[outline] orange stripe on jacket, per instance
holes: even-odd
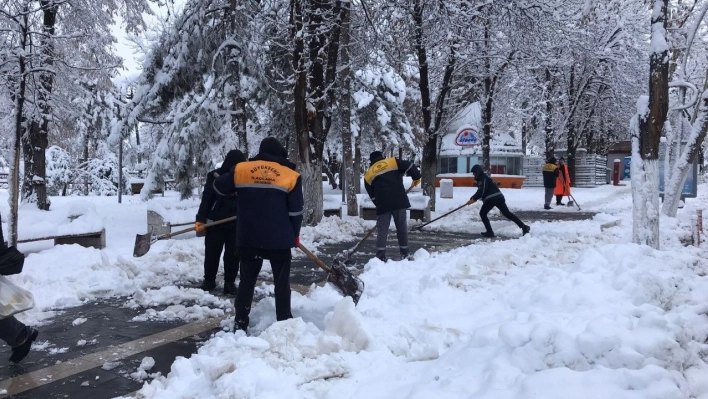
[[[300,175],[295,171],[279,163],[259,160],[255,161],[242,162],[236,165],[234,176],[234,183],[237,188],[259,188],[276,189],[287,193],[293,190]]]

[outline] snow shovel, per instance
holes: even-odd
[[[419,230],[423,228],[423,227],[432,223],[453,213],[467,206],[467,202],[459,207],[452,210],[428,222],[418,226],[413,229],[415,230]]]
[[[172,232],[158,236],[153,236],[151,232],[144,234],[137,234],[136,237],[133,255],[135,257],[140,257],[146,254],[150,249],[151,245],[160,240],[168,239],[174,236],[190,232],[195,230],[194,226],[189,228],[173,232]],[[206,228],[236,220],[237,216],[234,216],[206,224],[203,226]]]
[[[346,254],[341,254],[335,257],[333,264],[333,268],[346,268],[346,265],[350,260],[353,254],[357,252],[360,247],[373,233],[376,230],[377,226],[373,226],[367,233],[357,244],[357,245],[350,250]],[[411,185],[405,192],[407,195],[415,186]]]
[[[325,263],[305,247],[299,243],[298,248],[302,251],[323,270],[328,274],[328,279],[343,295],[351,297],[356,305],[364,291],[364,282],[354,275],[348,270],[344,264],[338,264],[335,262],[331,268],[328,268]]]
[[[579,212],[581,209],[579,205],[572,195],[571,196],[570,191],[568,188],[568,201],[567,206],[572,207],[570,206],[577,205]],[[565,178],[561,175],[560,174],[560,178],[564,187],[565,187]]]

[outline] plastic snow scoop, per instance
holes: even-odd
[[[465,203],[459,207],[452,210],[430,221],[418,226],[414,227],[414,230],[419,230],[428,225],[451,214],[467,206],[469,204]]]
[[[568,202],[567,206],[570,206],[577,205],[579,212],[581,209],[579,205],[572,196],[569,190],[568,191]],[[565,185],[565,179],[561,173],[560,178],[563,185],[564,187]]]
[[[354,247],[347,252],[340,254],[336,256],[333,262],[333,267],[337,267],[346,268],[346,265],[350,260],[353,254],[356,253],[361,246],[373,233],[376,230],[377,226],[373,226],[366,234]],[[405,192],[407,195],[415,186],[411,185]]]
[[[160,240],[163,240],[195,230],[194,226],[185,229],[157,236],[153,236],[151,232],[144,234],[137,234],[136,237],[133,255],[135,257],[140,257],[146,254],[150,249],[151,245]],[[217,225],[230,222],[236,220],[236,215],[231,217],[227,218],[210,223],[204,224],[203,228],[208,228]]]
[[[347,269],[346,265],[335,262],[331,268],[327,267],[325,263],[305,247],[299,243],[298,248],[304,253],[322,269],[328,274],[328,279],[343,295],[351,297],[355,305],[357,304],[364,290],[365,286],[364,282],[354,275]]]

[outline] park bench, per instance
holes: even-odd
[[[53,240],[53,245],[67,245],[76,244],[81,246],[102,249],[106,247],[106,233],[102,221],[95,212],[92,204],[88,204],[77,201],[75,206],[71,204],[65,207],[50,211],[21,212],[19,216],[21,222],[19,232],[18,243],[26,243]]]
[[[324,195],[323,209],[323,213],[324,217],[336,216],[342,219],[342,211],[341,196],[337,195]]]
[[[409,209],[409,220],[415,220],[426,221],[430,220],[430,198],[422,195],[409,195],[409,199],[411,206]],[[360,195],[358,199],[359,201],[359,216],[365,220],[377,220],[376,208],[375,206],[369,197],[365,195]]]

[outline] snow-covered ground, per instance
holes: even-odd
[[[367,288],[357,307],[330,287],[314,287],[305,296],[293,292],[293,320],[276,323],[272,300],[263,300],[253,308],[251,334],[220,332],[189,358],[177,358],[169,375],[145,384],[141,392],[147,398],[197,397],[286,398],[669,398],[708,397],[704,356],[708,334],[708,264],[705,247],[684,247],[680,240],[690,236],[691,217],[708,203],[708,184],[699,186],[700,198],[689,200],[677,219],[662,219],[662,249],[658,251],[631,244],[631,192],[628,186],[573,190],[584,211],[601,212],[592,221],[532,222],[532,234],[516,240],[481,242],[445,253],[416,252],[414,261],[369,261],[362,276]],[[170,313],[148,311],[133,322],[150,318],[181,317],[186,320],[223,315],[231,310],[229,302],[176,284],[202,278],[203,242],[192,235],[156,244],[144,258],[131,258],[135,234],[145,232],[147,206],[136,197],[125,197],[122,206],[113,198],[88,197],[107,230],[107,248],[101,251],[74,246],[53,247],[46,243],[23,244],[20,248],[29,252],[24,273],[11,279],[34,293],[38,308],[19,316],[32,324],[50,317],[52,309],[77,305],[96,298],[120,295],[131,296],[125,306],[170,305]],[[347,239],[374,224],[347,217],[328,219],[318,227],[303,229],[303,244],[311,246]],[[482,231],[476,204],[430,226],[429,230]],[[511,210],[537,210],[542,207],[543,189],[503,190]],[[474,191],[470,188],[455,188],[454,199],[438,199],[436,216],[462,204]],[[492,221],[496,233],[518,235],[518,228],[508,221]],[[71,207],[76,198],[52,198],[56,213]],[[169,193],[152,201],[168,208],[177,201]],[[622,218],[622,224],[600,233],[601,224]],[[0,211],[6,216],[6,193],[0,192]],[[553,212],[576,212],[566,206]]]

